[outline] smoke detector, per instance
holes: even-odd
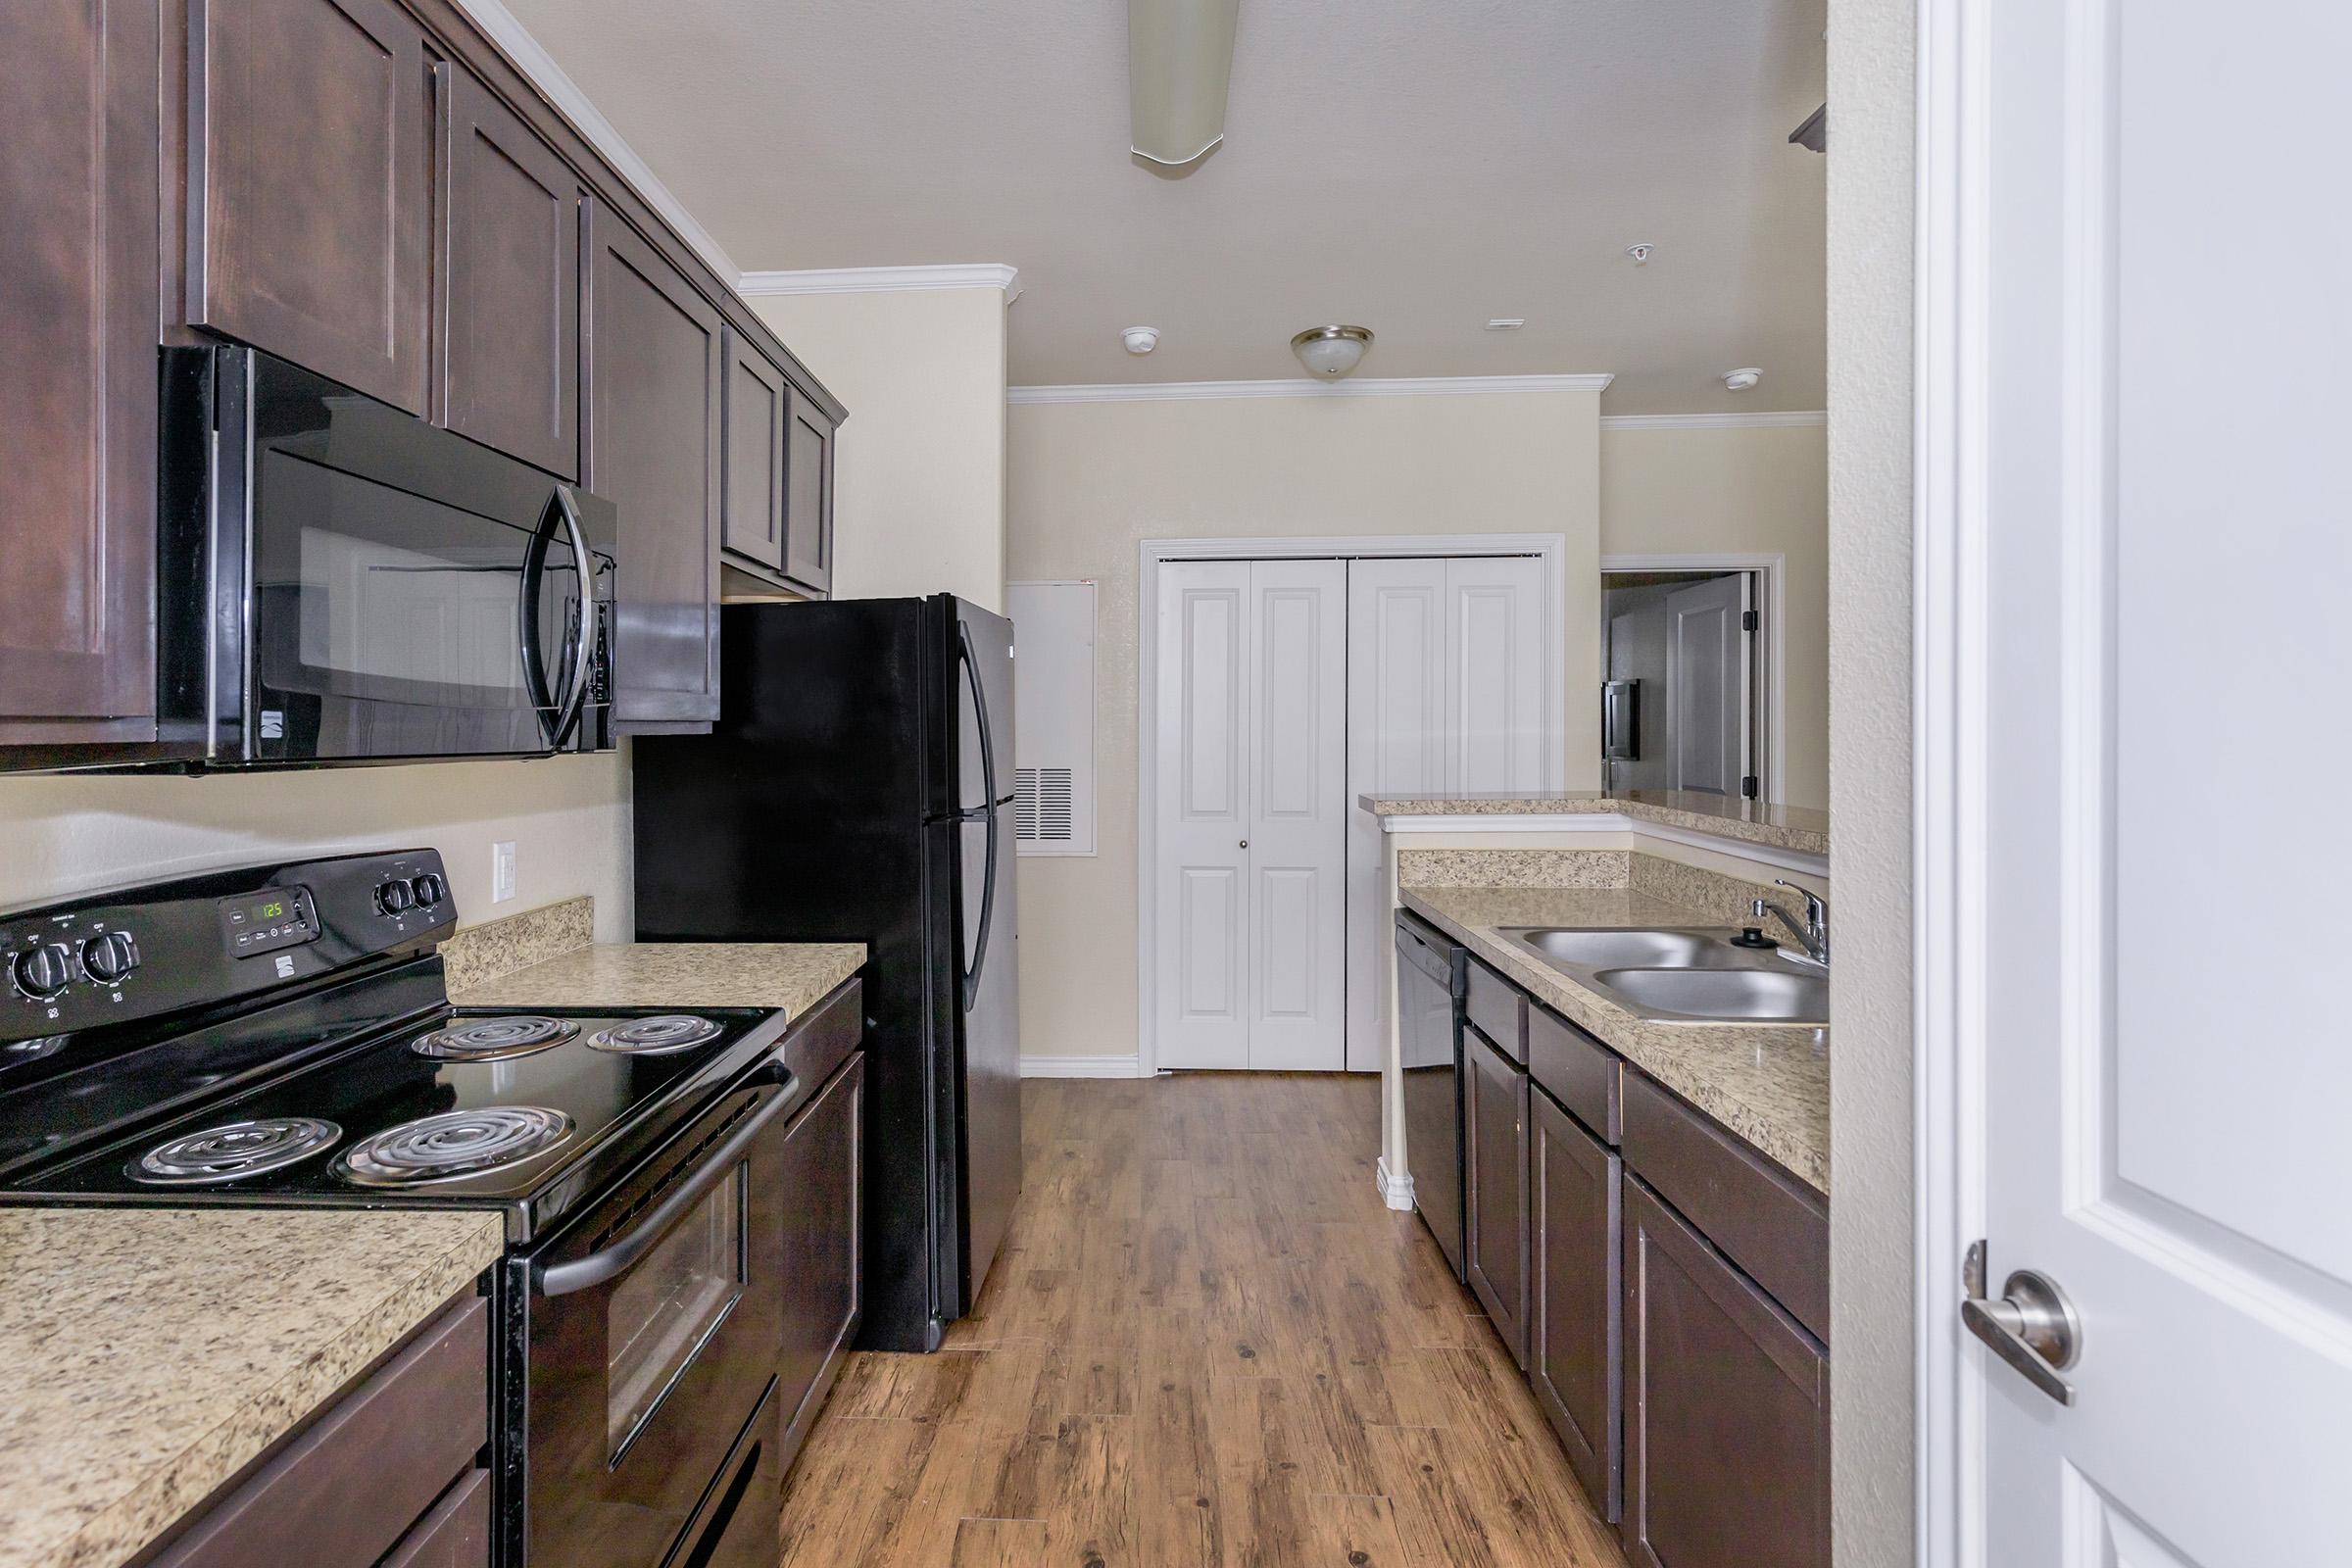
[[[1130,355],[1140,356],[1149,355],[1155,349],[1159,335],[1158,329],[1148,326],[1133,326],[1122,329],[1120,336],[1123,346]]]
[[[1722,377],[1727,390],[1736,393],[1749,391],[1759,384],[1762,372],[1759,368],[1742,368],[1728,372]]]

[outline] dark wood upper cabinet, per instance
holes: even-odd
[[[1528,1372],[1539,1400],[1589,1497],[1606,1521],[1619,1518],[1621,1475],[1620,1236],[1622,1168],[1620,1157],[1539,1088],[1530,1093],[1531,1268]]]
[[[1823,1346],[1639,1180],[1624,1183],[1625,1489],[1621,1531],[1628,1556],[1640,1568],[1825,1568],[1829,1561],[1829,1357]]]
[[[439,167],[444,199],[441,243],[439,419],[459,432],[568,479],[579,476],[580,237],[584,187],[570,166],[465,67],[452,61],[441,68],[445,93]]]
[[[791,393],[785,375],[757,346],[731,328],[726,333],[725,429],[722,543],[729,552],[781,571],[785,555],[786,451]]]
[[[0,290],[1,425],[10,435],[9,480],[0,507],[0,767],[22,760],[21,748],[151,741],[155,735],[154,549],[157,366],[155,307],[159,253],[157,12],[154,0],[7,0],[0,20]]]
[[[588,203],[587,486],[618,508],[619,573],[615,624],[613,717],[618,725],[654,732],[705,729],[718,716],[718,566],[724,342],[723,318],[678,268],[622,218],[600,200]]]
[[[433,208],[430,139],[434,88],[425,31],[395,0],[189,0],[186,320],[257,347],[417,415],[427,413]]]
[[[1464,1028],[1464,1167],[1466,1175],[1466,1271],[1473,1291],[1487,1309],[1494,1329],[1523,1369],[1527,1364],[1527,1265],[1528,1075],[1474,1028]]]
[[[792,386],[786,459],[788,484],[783,569],[788,578],[817,597],[829,593],[832,561],[835,423],[810,397]]]

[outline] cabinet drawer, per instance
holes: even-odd
[[[378,1568],[487,1568],[490,1559],[491,1493],[488,1471],[476,1469],[466,1473],[380,1564]]]
[[[487,1435],[487,1301],[470,1297],[422,1330],[380,1370],[328,1409],[156,1559],[156,1568],[251,1568],[257,1564],[301,1564],[305,1568],[368,1568],[381,1559],[472,1463]],[[332,1498],[332,1508],[322,1515],[321,1500]]]
[[[1623,1126],[1621,1089],[1623,1067],[1619,1058],[1588,1034],[1537,1004],[1527,1008],[1527,1062],[1531,1077],[1595,1135],[1611,1146],[1621,1143]]]
[[[1525,1030],[1526,1004],[1524,994],[1475,958],[1467,964],[1466,1015],[1488,1039],[1515,1063],[1526,1061]]]
[[[1623,1147],[1628,1169],[1647,1183],[1816,1336],[1828,1340],[1828,1221],[1826,1203],[1739,1140],[1639,1073],[1627,1073],[1623,1088]]]

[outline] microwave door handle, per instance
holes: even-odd
[[[555,743],[554,715],[558,705],[550,689],[538,632],[540,597],[545,573],[545,560],[556,510],[551,503],[527,545],[519,577],[518,606],[518,635],[520,662],[525,690],[551,750]]]
[[[562,1263],[534,1265],[531,1271],[532,1288],[541,1297],[556,1298],[594,1288],[622,1274],[660,1242],[663,1235],[715,1186],[776,1118],[797,1102],[792,1074],[777,1063],[766,1069],[781,1090],[732,1133],[718,1149],[706,1157],[698,1170],[621,1239],[585,1256]]]
[[[596,621],[593,586],[595,567],[575,499],[568,485],[558,484],[554,490],[554,503],[566,530],[579,582],[578,627],[572,651],[572,679],[549,734],[551,747],[562,747],[578,721],[592,683],[591,663],[595,649]]]

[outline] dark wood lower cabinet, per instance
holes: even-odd
[[[1466,1270],[1472,1289],[1486,1308],[1495,1330],[1522,1368],[1527,1365],[1528,1144],[1528,1081],[1526,1073],[1475,1028],[1464,1028],[1464,1167],[1466,1175]]]
[[[1639,1180],[1624,1182],[1624,1425],[1626,1449],[1622,1534],[1628,1556],[1640,1568],[1824,1568],[1829,1562],[1829,1358],[1825,1348]]]
[[[785,1174],[795,1195],[785,1240],[783,1324],[777,1401],[783,1426],[782,1462],[788,1465],[817,1414],[858,1317],[861,1207],[863,1054],[852,1058],[796,1120],[786,1140]]]
[[[1620,1518],[1622,1482],[1620,1260],[1621,1159],[1541,1089],[1530,1093],[1531,1290],[1528,1369],[1535,1393],[1590,1498],[1605,1521]]]
[[[489,1434],[489,1314],[487,1300],[468,1294],[416,1333],[378,1369],[318,1416],[152,1559],[152,1568],[238,1568],[299,1564],[306,1568],[368,1568],[391,1562],[422,1568],[488,1568],[488,1477],[473,1464]]]

